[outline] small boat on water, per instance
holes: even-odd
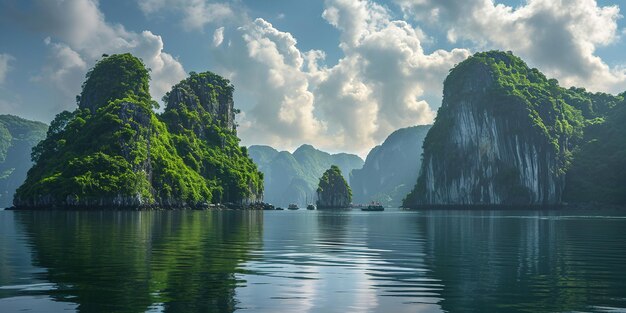
[[[290,204],[289,205],[287,209],[290,210],[299,210],[299,208],[297,204],[292,204],[294,203]]]
[[[284,210],[282,207],[278,207],[274,210],[282,210],[280,211]]]
[[[362,207],[361,210],[362,211],[384,211],[384,207],[378,202],[372,202],[366,207]]]
[[[316,208],[314,204],[310,203],[309,203],[308,199],[308,195],[307,193],[306,199],[306,203],[308,203],[307,207],[305,208],[308,210],[315,210]]]

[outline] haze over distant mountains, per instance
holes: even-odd
[[[305,144],[301,146],[292,153],[285,151],[278,151],[272,147],[260,145],[253,145],[248,148],[248,154],[258,166],[260,171],[264,173],[264,201],[280,206],[286,206],[292,202],[302,206],[316,201],[316,191],[321,175],[332,165],[337,165],[345,177],[354,169],[362,168],[364,161],[356,155],[347,153],[331,154],[319,150],[310,145]]]
[[[422,143],[432,125],[422,125],[400,129],[394,132],[380,145],[373,148],[368,155],[362,169],[354,169],[350,175],[350,185],[352,189],[354,203],[367,203],[371,201],[377,201],[386,206],[400,206],[404,197],[410,192],[416,182],[421,164]]]
[[[313,203],[315,199],[317,185],[322,174],[332,165],[336,165],[340,168],[343,175],[348,181],[353,193],[352,202],[361,204],[376,200],[387,206],[400,206],[402,200],[412,189],[417,179],[421,163],[422,143],[431,125],[422,125],[400,129],[394,132],[380,145],[373,148],[369,153],[364,163],[357,155],[342,153],[333,155],[319,150],[310,145],[303,145],[292,154],[285,151],[280,152],[269,146],[252,146],[247,150],[250,156],[265,175],[265,201],[284,206],[292,202],[302,205],[306,202]]]
[[[8,115],[0,115],[0,208],[8,207],[12,206],[13,196],[16,190],[23,182],[26,177],[27,171],[32,167],[31,154],[31,149],[41,140],[45,138],[48,127],[45,123],[30,121],[16,116]]]

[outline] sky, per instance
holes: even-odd
[[[621,10],[626,3],[619,0],[529,0],[525,1],[459,0],[242,0],[225,1],[196,0],[0,0],[0,114],[12,114],[49,123],[62,110],[73,110],[86,72],[105,54],[130,52],[141,58],[151,70],[151,95],[157,100],[190,72],[211,71],[229,78],[235,87],[235,106],[243,111],[238,116],[238,133],[243,145],[264,144],[283,150],[293,150],[305,142],[330,152],[352,152],[364,157],[371,148],[380,143],[393,131],[403,127],[432,123],[441,104],[442,83],[451,68],[476,52],[494,49],[511,51],[566,87],[575,86],[598,92],[620,93],[626,90],[626,25]]]

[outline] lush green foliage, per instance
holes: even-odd
[[[37,144],[41,140],[43,135],[45,135],[48,127],[46,124],[39,122],[27,120],[16,116],[10,115],[0,115],[0,125],[5,128],[11,135],[12,139],[17,140],[26,141],[32,144]]]
[[[118,197],[139,197],[142,203],[155,203],[155,197],[161,200],[173,198],[193,204],[210,199],[210,191],[205,181],[195,172],[186,167],[176,153],[166,128],[144,104],[129,98],[114,101],[99,109],[97,113],[91,114],[89,110],[78,110],[72,114],[62,113],[53,121],[46,140],[34,149],[33,158],[37,163],[30,172],[26,183],[17,191],[21,198],[34,198],[40,195],[51,195],[56,203],[70,200],[85,203],[105,199],[112,203],[112,199]],[[55,127],[59,125],[66,125],[62,129]]]
[[[585,131],[585,139],[583,144],[573,152],[574,157],[571,168],[567,174],[566,186],[563,200],[570,202],[593,202],[617,204],[626,204],[626,103],[622,101],[621,103],[608,110],[605,118],[591,120]]]
[[[247,156],[245,148],[240,148],[234,130],[224,129],[210,113],[203,111],[201,106],[192,108],[169,103],[162,118],[152,111],[153,103],[147,92],[149,76],[141,61],[128,54],[110,56],[101,61],[88,73],[81,100],[88,103],[75,111],[58,113],[47,134],[47,138],[33,149],[32,157],[36,164],[29,172],[26,183],[18,189],[16,197],[22,206],[78,205],[83,206],[162,206],[171,207],[194,206],[213,201],[239,202],[262,193],[262,176]],[[182,114],[188,117],[186,127],[181,126],[182,121],[173,117]],[[216,92],[209,88],[203,92],[212,93]]]
[[[339,166],[333,165],[326,171],[320,179],[319,182],[317,191],[318,195],[318,207],[327,206],[332,207],[337,206],[334,204],[342,202],[346,205],[352,202],[352,193],[351,189],[343,176]],[[345,201],[341,200],[345,199]]]
[[[45,138],[47,126],[43,123],[26,120],[12,115],[0,115],[0,207],[8,207],[12,205],[12,198],[15,191],[23,182],[26,177],[26,173],[32,165],[29,157],[31,149],[40,141]]]
[[[528,67],[524,61],[510,53],[495,51],[477,53],[454,67],[444,82],[444,90],[456,91],[444,95],[446,103],[460,102],[469,93],[476,91],[466,89],[463,85],[472,80],[488,80],[492,82],[487,88],[487,101],[481,104],[493,112],[495,116],[504,116],[518,113],[520,119],[530,119],[530,126],[523,122],[512,126],[517,127],[516,131],[525,132],[527,127],[531,126],[535,133],[546,137],[556,150],[561,149],[560,144],[567,141],[570,145],[567,149],[582,138],[584,123],[584,118],[580,111],[564,101],[571,100],[575,95],[578,99],[587,97],[585,101],[593,102],[589,98],[589,94],[584,92],[577,93],[575,89],[568,90],[559,86],[555,79],[548,79],[537,69]],[[448,130],[454,108],[442,106],[438,113],[436,122],[431,133],[425,140],[424,148],[441,148]]]
[[[107,105],[111,101],[118,99],[130,98],[152,107],[159,105],[152,100],[149,91],[149,84],[150,76],[142,61],[130,54],[126,53],[109,56],[106,56],[95,65],[86,75],[86,80],[83,85],[81,94],[77,99],[80,108],[88,108],[94,113],[99,107]]]
[[[182,157],[186,165],[199,173],[204,177],[215,182],[214,197],[217,202],[237,202],[243,199],[254,197],[263,191],[263,177],[252,160],[248,157],[247,148],[239,146],[239,140],[234,129],[229,129],[225,120],[229,118],[218,113],[228,111],[227,103],[232,101],[232,93],[234,89],[228,80],[210,72],[200,74],[192,73],[190,77],[173,87],[172,91],[163,98],[169,101],[162,118],[170,130],[174,144]],[[172,97],[175,92],[178,97]]]
[[[185,92],[185,96],[192,97],[198,107],[202,107],[206,110],[211,105],[217,104],[222,100],[226,100],[232,97],[234,91],[234,87],[229,80],[222,77],[214,73],[208,71],[201,73],[191,72],[190,77],[180,82],[171,89],[176,90],[183,89]],[[163,98],[163,102],[170,103],[173,92],[171,91],[166,94]],[[206,97],[208,99],[202,99]]]

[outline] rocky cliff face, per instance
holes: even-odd
[[[474,55],[454,68],[444,82],[444,98],[436,120],[424,143],[424,156],[417,185],[405,200],[405,206],[426,205],[547,205],[560,203],[564,184],[564,173],[570,151],[582,132],[582,118],[579,111],[560,100],[559,94],[562,90],[555,80],[549,80],[535,69],[529,69],[523,61],[509,53],[491,51]]]
[[[333,165],[330,169],[326,171],[320,179],[317,191],[318,200],[317,201],[317,209],[326,209],[347,208],[351,204],[352,193],[350,188],[342,175],[341,171],[337,166]]]
[[[372,149],[368,155],[362,168],[353,170],[350,174],[350,185],[352,189],[355,203],[368,203],[375,200],[386,206],[400,206],[404,197],[410,192],[416,182],[421,164],[423,142],[431,125],[424,125],[400,129],[391,134],[382,144]]]

